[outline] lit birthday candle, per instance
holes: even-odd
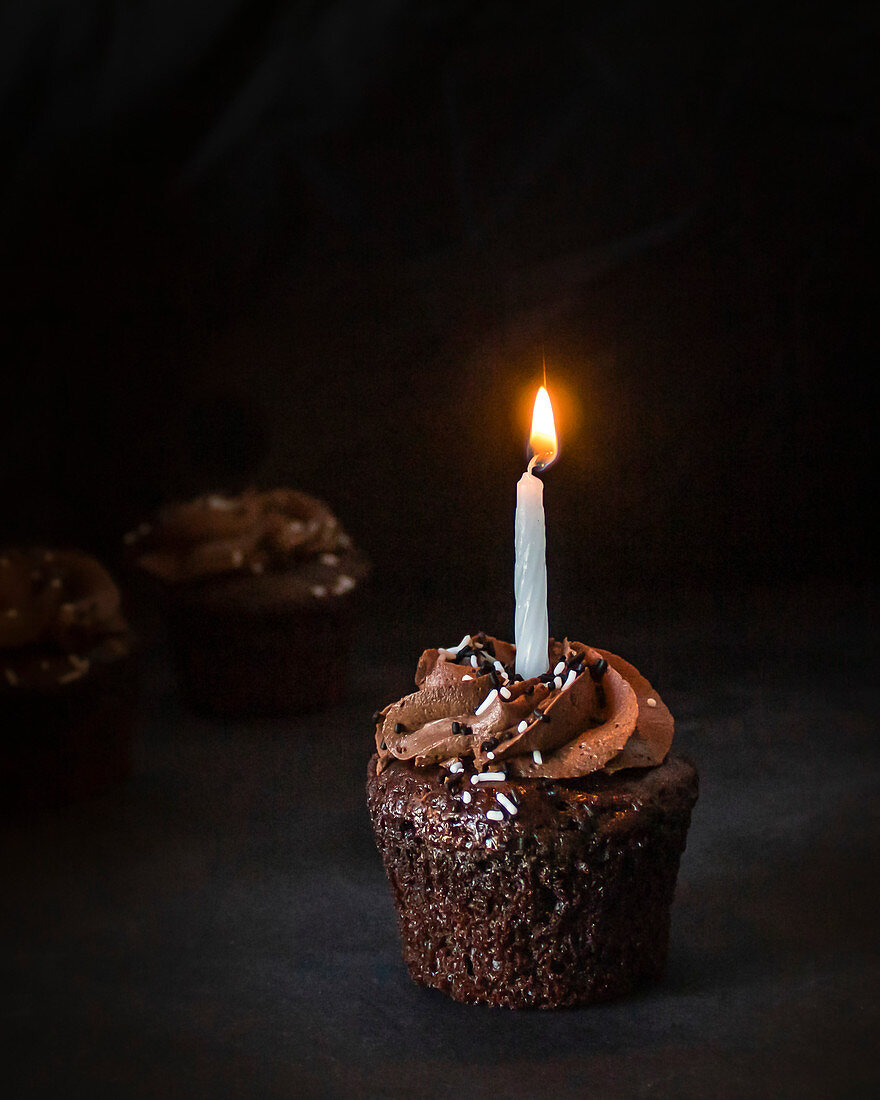
[[[547,390],[542,386],[539,390],[534,404],[530,442],[533,456],[517,485],[517,499],[515,521],[515,618],[516,672],[526,679],[543,674],[549,670],[545,519],[543,501],[543,483],[532,471],[546,468],[557,456],[557,441],[552,408]]]

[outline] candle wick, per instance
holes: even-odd
[[[532,474],[534,468],[539,461],[539,456],[534,454],[528,464],[527,471],[530,474]]]

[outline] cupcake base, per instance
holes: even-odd
[[[129,656],[95,668],[79,682],[60,686],[56,691],[24,692],[3,699],[0,739],[0,817],[9,818],[30,811],[64,805],[80,798],[97,794],[129,777],[132,764],[132,736],[137,679],[134,657]]]
[[[247,603],[248,586],[244,584],[232,589],[240,601],[215,601],[213,588],[167,597],[165,615],[173,659],[183,693],[193,709],[209,715],[231,717],[267,717],[292,715],[332,705],[342,697],[347,685],[351,629],[348,597],[327,608],[289,605],[276,608]]]
[[[394,896],[406,965],[415,982],[442,990],[459,1001],[503,1006],[553,1008],[609,1000],[663,975],[668,948],[670,913],[679,863],[698,790],[697,770],[685,757],[670,755],[663,765],[651,769],[565,781],[527,780],[471,785],[468,776],[444,784],[445,768],[416,768],[394,761],[377,776],[375,755],[368,768],[368,802],[374,833]],[[518,806],[513,816],[495,797],[499,791]],[[489,810],[505,814],[499,822],[486,817]]]

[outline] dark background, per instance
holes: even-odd
[[[818,950],[811,937],[790,932],[801,901],[819,905],[818,928],[843,959],[873,940],[855,920],[864,879],[837,865],[827,837],[855,832],[864,859],[877,857],[863,786],[844,794],[851,771],[875,781],[875,557],[866,532],[873,509],[876,253],[866,228],[877,194],[875,43],[871,4],[539,5],[157,0],[143,3],[7,0],[0,9],[0,238],[3,260],[0,491],[4,538],[81,544],[118,566],[120,535],[167,498],[283,482],[325,497],[375,564],[353,708],[334,719],[355,725],[389,694],[402,691],[419,650],[476,628],[511,633],[514,485],[524,466],[529,407],[545,357],[561,435],[562,457],[546,475],[551,629],[625,652],[678,707],[680,737],[704,768],[703,840],[691,855],[697,902],[688,931],[724,937],[720,911],[774,879],[786,885],[766,903],[767,957]],[[651,1034],[669,1057],[651,1078],[653,1091],[720,1095],[728,1062],[753,1068],[730,1086],[784,1096],[783,1077],[820,1096],[865,1083],[874,998],[835,975],[804,992],[787,1061],[745,1059],[757,1049],[732,1016],[729,1051],[720,1037],[731,1005],[719,1001],[711,1039]],[[32,986],[34,960],[73,950],[62,925],[43,925],[22,902],[33,953],[17,956],[31,1042],[50,1017],[60,1036],[59,1076],[117,1083],[154,1048],[107,1029],[100,982],[110,947],[93,948],[66,1016],[51,1017],[51,978]],[[131,823],[143,802],[174,820],[190,797],[179,776],[195,781],[230,731],[187,727],[159,663],[137,784],[108,815]],[[755,933],[744,929],[683,962],[673,993],[701,996],[706,974],[735,973]],[[385,898],[360,814],[359,759],[343,802],[358,837],[354,855],[327,839],[327,859],[357,870]],[[242,813],[255,827],[252,870],[264,867],[289,801],[266,799],[256,779]],[[591,1066],[607,1095],[641,1094],[610,1036],[628,1010],[615,1008]],[[327,1039],[309,1089],[356,1092],[345,1058],[364,1058],[374,1039],[361,1034],[341,1052]],[[793,855],[766,813],[767,801],[823,808]],[[830,996],[840,1022],[826,1082],[811,1063]],[[739,878],[734,850],[745,835],[758,851],[782,842],[780,859]],[[79,864],[87,884],[107,838],[85,809]],[[434,1022],[411,1024],[423,1003],[402,981],[388,995],[406,1002],[410,1041],[430,1043]],[[285,735],[275,727],[257,754],[254,776],[276,777]],[[147,983],[136,1025],[169,1013],[160,989]],[[18,895],[69,897],[69,885],[47,872]],[[218,1085],[178,1035],[171,1063]],[[560,1081],[583,1047],[548,1035]],[[20,873],[47,838],[23,833],[12,866]],[[299,807],[314,805],[330,757],[298,789]],[[350,1031],[380,1010],[368,997],[353,1018],[337,1014]],[[101,904],[87,889],[80,902],[84,930]],[[407,1095],[386,1066],[376,1093]],[[230,796],[225,775],[195,805]],[[76,1026],[84,1002],[96,1012],[85,1039]],[[111,871],[123,920],[131,899]],[[245,1065],[236,1079],[244,1096],[256,1081]],[[842,908],[826,908],[830,881]],[[702,1052],[686,1072],[684,1048]],[[746,819],[770,832],[737,831]]]

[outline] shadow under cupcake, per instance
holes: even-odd
[[[179,680],[189,703],[200,712],[229,716],[283,716],[330,705],[341,698],[346,688],[356,596],[370,568],[326,505],[312,497],[289,488],[264,491],[250,490],[238,496],[208,495],[163,508],[156,517],[125,536],[132,563],[156,584]]]

